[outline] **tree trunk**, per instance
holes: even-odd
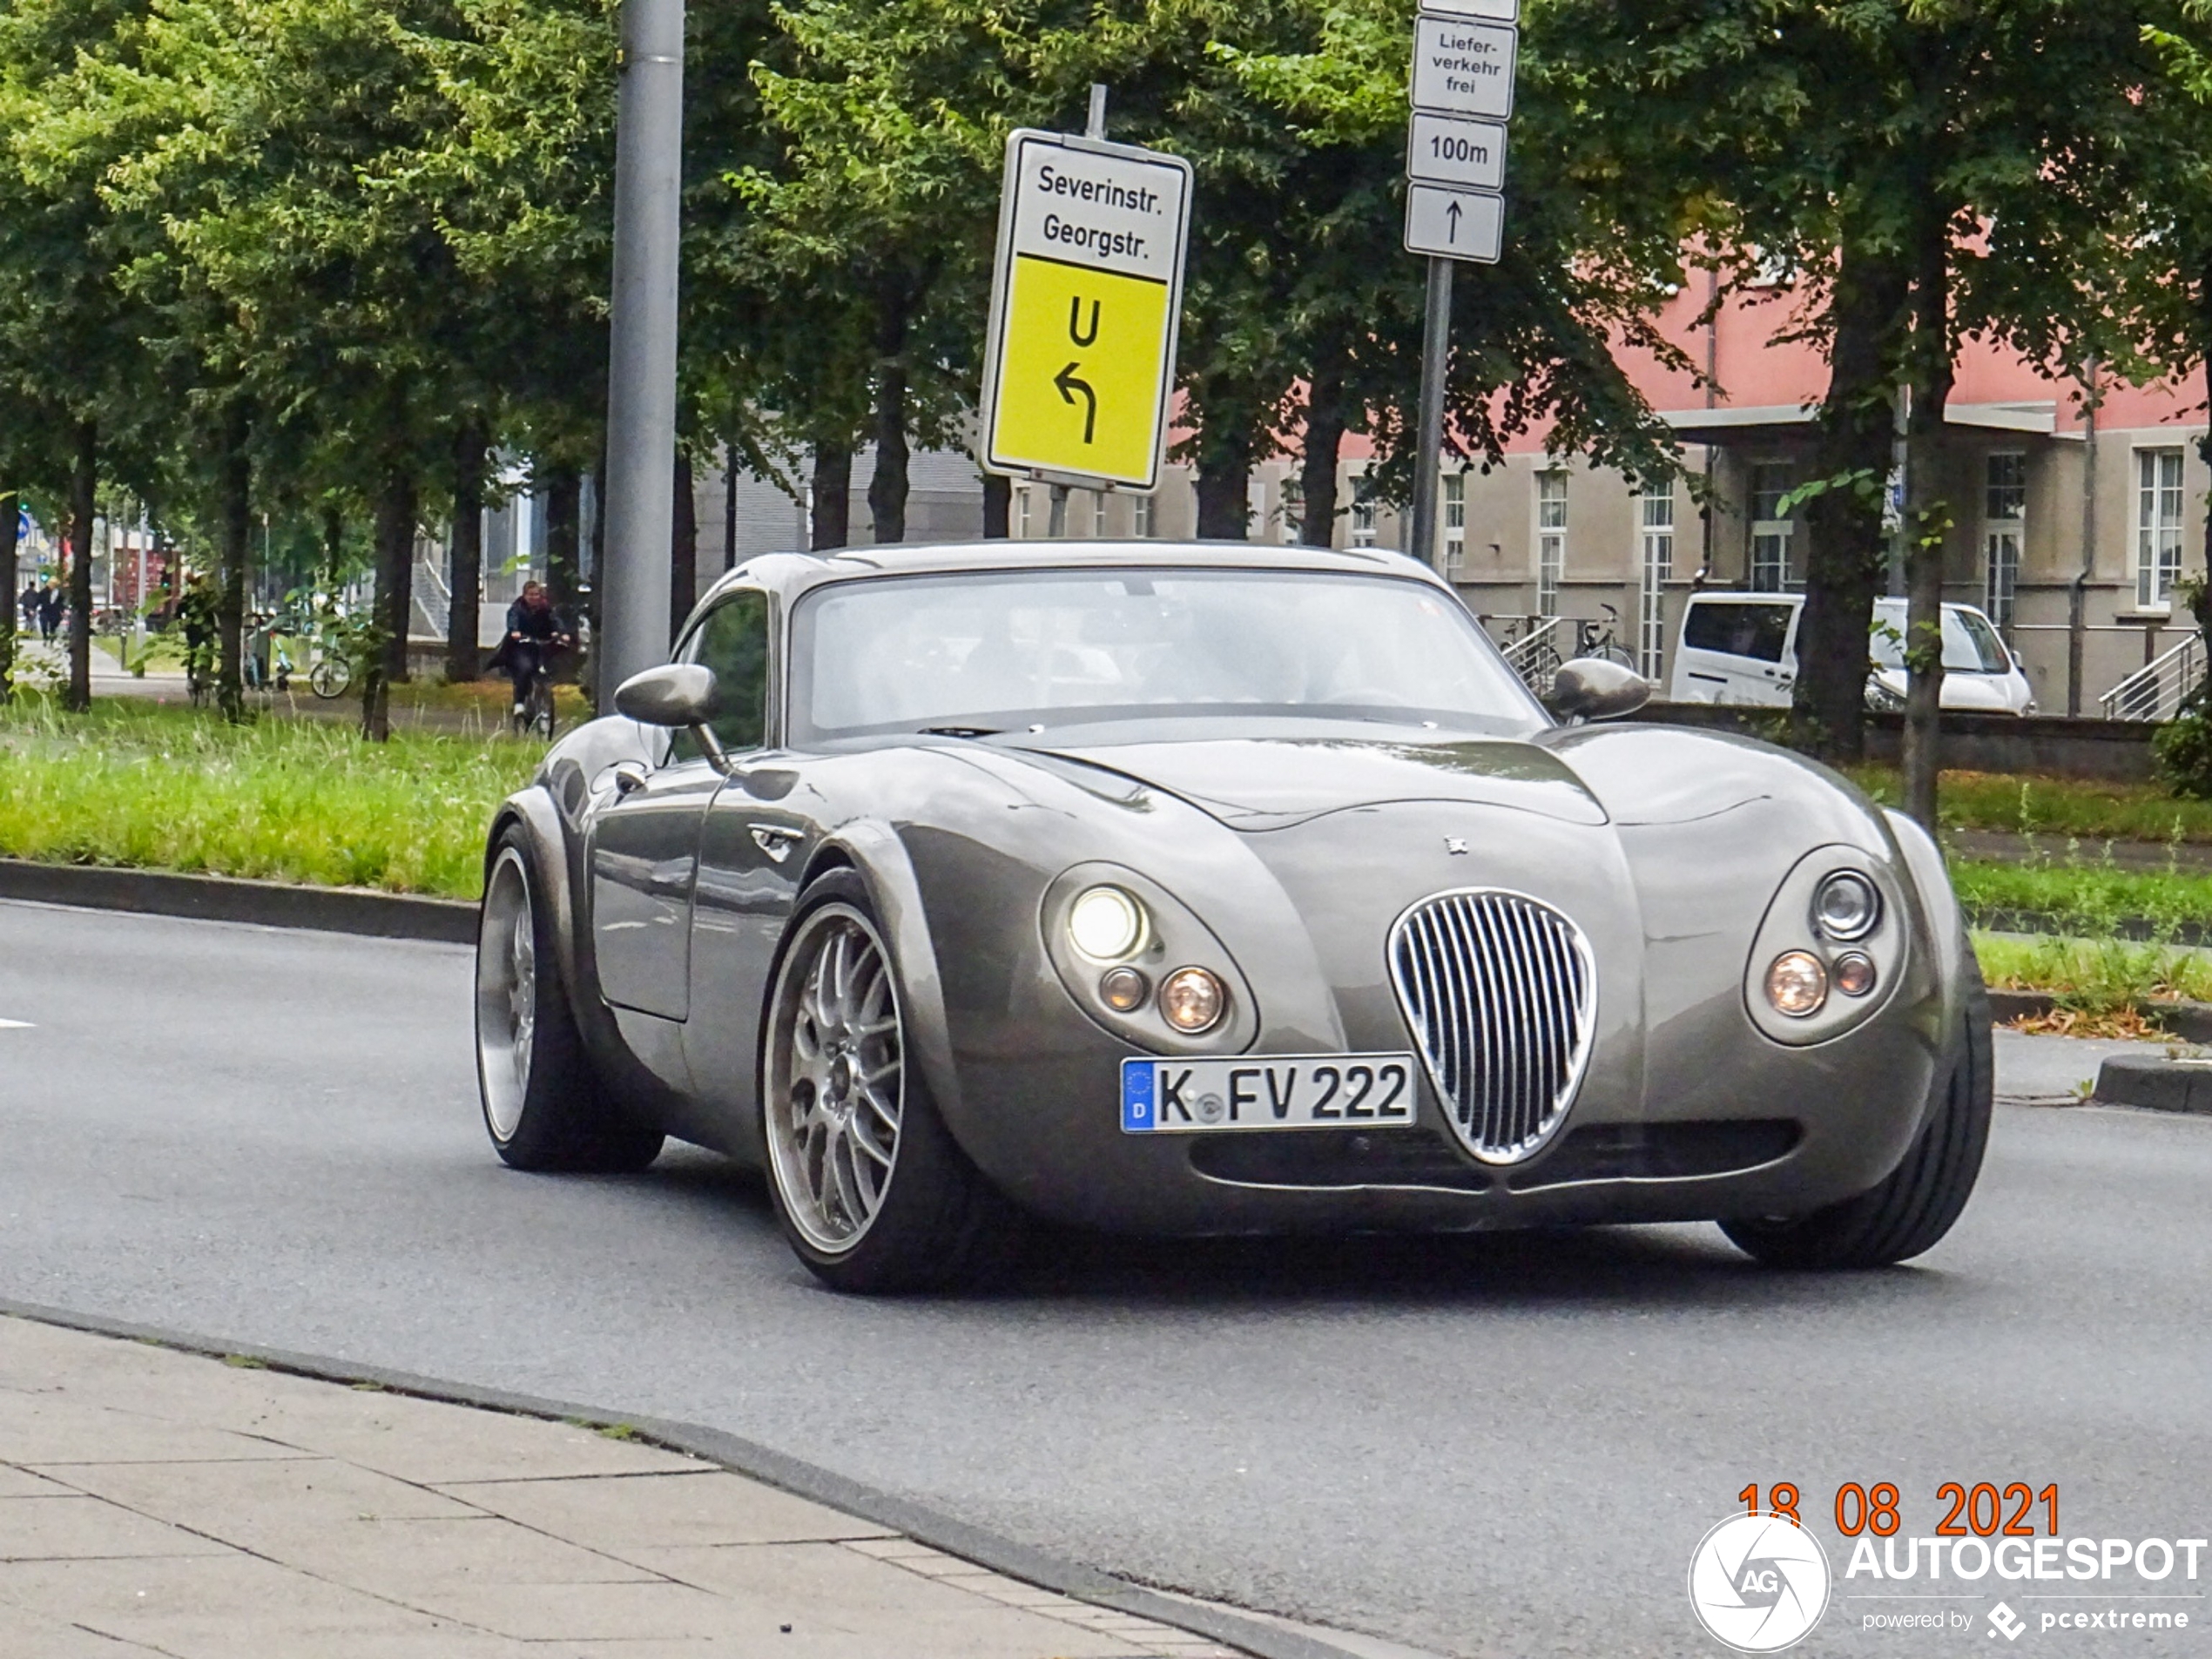
[[[0,596],[4,596],[6,612],[4,624],[0,624],[0,705],[12,698],[16,644],[21,617],[18,608],[18,535],[20,525],[21,496],[12,491],[0,496]]]
[[[733,444],[725,446],[724,475],[725,496],[724,507],[724,554],[723,569],[725,573],[735,569],[738,562],[737,529],[738,509],[735,492],[739,472],[735,448]]]
[[[546,587],[551,604],[573,624],[576,607],[584,590],[583,580],[583,531],[582,518],[583,475],[577,468],[560,463],[545,470],[541,476],[546,514]]]
[[[602,633],[606,512],[607,467],[606,447],[603,435],[594,469],[594,509],[590,536],[590,597],[586,606],[591,644],[579,667],[579,676],[595,712],[610,705],[613,687],[601,687],[598,683],[598,664],[592,658]]]
[[[98,429],[94,422],[88,421],[79,423],[71,488],[67,583],[69,627],[67,638],[68,682],[64,701],[65,710],[81,712],[90,709],[92,588],[91,534],[97,510]]]
[[[1303,545],[1325,548],[1333,545],[1337,512],[1338,474],[1342,440],[1346,428],[1340,373],[1332,368],[1315,374],[1309,392],[1300,469],[1301,516],[1299,538]]]
[[[876,456],[867,496],[872,520],[873,542],[880,545],[901,543],[906,538],[910,455],[907,433],[907,374],[906,356],[908,302],[903,289],[887,293],[880,313],[875,426]]]
[[[698,528],[692,465],[689,453],[679,444],[675,454],[672,473],[672,528],[671,561],[671,611],[670,638],[672,646],[698,600]]]
[[[582,474],[576,467],[557,463],[541,475],[546,505],[546,586],[551,604],[565,616],[573,618],[574,608],[582,591]]]
[[[1933,835],[1938,827],[1941,690],[1943,679],[1941,624],[1945,546],[1951,515],[1940,495],[1941,446],[1954,369],[1949,330],[1949,217],[1930,208],[1922,232],[1913,290],[1915,375],[1908,440],[1907,553],[1906,557],[1908,687],[1902,757],[1905,811]]]
[[[982,533],[986,539],[1007,539],[1010,537],[1012,480],[1001,474],[984,474],[982,482]]]
[[[389,737],[388,687],[407,680],[407,646],[412,603],[412,573],[416,514],[415,482],[402,463],[391,464],[377,492],[373,513],[376,585],[374,615],[378,635],[377,646],[364,679],[364,735],[374,741],[386,741]]]
[[[1847,245],[1829,313],[1833,330],[1830,385],[1818,420],[1815,475],[1819,480],[1856,479],[1813,496],[1805,509],[1811,546],[1806,567],[1806,603],[1800,625],[1793,720],[1797,747],[1844,764],[1862,759],[1873,604],[1882,586],[1886,562],[1883,515],[1894,443],[1894,370],[1883,348],[1894,337],[1908,296],[1908,273],[1894,260],[1876,259]]]
[[[472,415],[463,421],[455,443],[450,559],[451,590],[447,637],[445,678],[450,685],[477,681],[482,673],[480,637],[482,585],[482,529],[485,475],[488,463],[489,440],[481,417]]]
[[[842,548],[849,543],[849,518],[853,451],[850,443],[818,444],[814,453],[812,475],[811,548],[818,551]]]
[[[1202,384],[1191,405],[1198,424],[1197,465],[1197,536],[1201,539],[1243,541],[1249,536],[1249,483],[1253,450],[1253,421],[1233,393],[1210,398]]]
[[[249,415],[241,403],[226,413],[223,422],[216,609],[217,656],[216,689],[218,704],[226,718],[235,723],[244,719],[245,598],[251,549],[252,462],[248,449]]]
[[[1250,445],[1209,445],[1197,479],[1197,533],[1200,539],[1243,541],[1249,536]]]

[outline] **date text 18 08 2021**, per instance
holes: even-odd
[[[2059,1536],[2059,1487],[2050,1482],[2037,1489],[2023,1480],[2006,1483],[1946,1481],[1938,1487],[1936,1497],[1948,1510],[1934,1529],[1936,1536],[2037,1536],[2038,1510],[2050,1536]],[[1866,1531],[1885,1538],[1899,1531],[1899,1493],[1894,1482],[1847,1482],[1837,1487],[1832,1516],[1838,1532],[1853,1538]],[[1767,1488],[1765,1513],[1801,1525],[1799,1488],[1791,1482],[1777,1482]],[[1753,1515],[1762,1513],[1760,1487],[1754,1483],[1736,1495]]]

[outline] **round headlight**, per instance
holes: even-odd
[[[1217,976],[1204,968],[1188,967],[1177,970],[1166,978],[1159,994],[1159,1004],[1163,1015],[1177,1031],[1190,1035],[1201,1034],[1219,1022],[1227,1003],[1227,989]]]
[[[1860,998],[1868,995],[1875,988],[1878,974],[1875,963],[1863,953],[1851,952],[1839,956],[1833,964],[1832,975],[1836,988],[1847,997]]]
[[[1093,961],[1109,963],[1134,954],[1144,941],[1146,914],[1137,899],[1120,888],[1103,885],[1088,889],[1076,898],[1069,913],[1068,926],[1071,941],[1077,951]]]
[[[1793,1018],[1809,1017],[1818,1011],[1827,999],[1829,974],[1818,958],[1805,951],[1791,951],[1778,957],[1769,968],[1765,984],[1766,993],[1776,1011]]]
[[[1830,939],[1844,941],[1858,941],[1873,931],[1881,915],[1881,900],[1871,880],[1855,872],[1844,871],[1828,875],[1817,889],[1812,907],[1812,921],[1820,933]]]
[[[1121,966],[1109,969],[1101,978],[1099,987],[1101,999],[1115,1011],[1126,1014],[1133,1011],[1142,1005],[1150,988],[1144,974],[1134,968]]]

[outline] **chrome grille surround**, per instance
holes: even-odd
[[[1593,1048],[1596,994],[1595,960],[1581,930],[1565,914],[1527,895],[1501,889],[1461,889],[1436,894],[1413,905],[1395,922],[1387,942],[1390,968],[1399,1006],[1422,1053],[1426,1072],[1460,1143],[1480,1163],[1504,1165],[1522,1163],[1540,1152],[1559,1130],[1581,1085]]]

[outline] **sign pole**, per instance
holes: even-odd
[[[1431,257],[1428,268],[1411,542],[1406,550],[1426,563],[1441,565],[1436,507],[1441,472],[1445,405],[1447,401],[1454,262],[1446,258]]]
[[[621,680],[667,659],[670,645],[685,0],[624,0],[617,140],[604,570],[594,572],[602,597],[600,635],[594,642],[599,707],[607,709]]]

